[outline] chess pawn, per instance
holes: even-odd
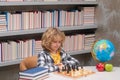
[[[74,77],[78,77],[80,74],[78,65],[74,65],[73,67],[74,73],[73,72]]]
[[[83,70],[84,70],[82,66],[80,68],[79,66],[76,70],[76,71],[79,76],[83,76]]]
[[[75,71],[75,65],[72,65],[71,76],[74,77]]]
[[[62,67],[62,72],[61,70],[62,74],[64,74],[66,73],[66,71],[65,67]]]
[[[84,70],[82,65],[81,68],[79,71],[80,71],[80,75],[83,76],[84,74]]]
[[[58,67],[57,71],[60,72],[60,69]]]
[[[72,70],[75,71],[75,65],[72,65]]]
[[[73,65],[72,67],[73,71],[73,75],[76,76],[78,75],[78,70],[79,70],[77,65]]]
[[[71,68],[69,64],[67,66],[67,71],[66,75],[69,75],[70,77],[71,69]]]

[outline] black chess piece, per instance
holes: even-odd
[[[75,71],[75,65],[72,65],[72,70]]]
[[[64,65],[62,68],[62,71],[66,71]]]
[[[67,65],[63,66],[65,67],[65,72],[67,69]]]
[[[79,66],[77,65],[75,65],[75,69],[78,70],[79,70]]]
[[[67,64],[67,73],[68,75],[71,70],[70,66],[71,65]]]
[[[79,70],[79,66],[77,66],[77,70]]]
[[[68,70],[69,68],[69,72],[70,71],[73,69],[69,66]]]
[[[58,67],[57,71],[60,72],[60,69]]]
[[[83,69],[83,66],[81,66],[81,69]]]

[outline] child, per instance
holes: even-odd
[[[76,61],[76,59],[72,57],[68,54],[62,49],[63,43],[65,39],[65,34],[62,32],[57,28],[49,28],[43,33],[42,38],[42,43],[43,51],[41,51],[38,55],[38,66],[43,66],[47,68],[48,68],[49,72],[57,71],[58,69],[61,70],[63,66],[67,65],[65,64],[69,65],[68,64],[72,66],[73,64],[74,66],[77,65],[78,67],[79,63],[77,59]]]

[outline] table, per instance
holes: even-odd
[[[120,67],[114,67],[112,71],[110,72],[105,71],[101,72],[99,72],[97,71],[95,66],[87,66],[83,68],[85,68],[91,70],[95,72],[95,74],[87,75],[89,76],[84,76],[78,79],[71,79],[67,77],[62,77],[64,76],[58,75],[56,73],[56,75],[52,73],[50,73],[50,77],[44,80],[120,80]]]

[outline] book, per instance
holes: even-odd
[[[34,77],[38,75],[41,75],[45,73],[48,73],[48,69],[44,67],[35,67],[21,72],[19,72],[20,77],[21,76],[27,76]]]
[[[22,75],[20,76],[20,80],[42,80],[49,77],[49,74],[48,73],[44,73],[39,75],[32,77],[34,76],[30,77],[32,76],[26,76]]]

